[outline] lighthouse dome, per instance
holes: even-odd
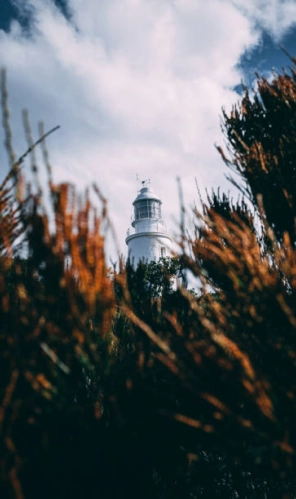
[[[133,204],[134,204],[138,201],[148,199],[152,199],[157,201],[161,203],[161,201],[159,197],[158,197],[150,186],[146,186],[142,187],[135,200]]]

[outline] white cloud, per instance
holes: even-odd
[[[274,37],[276,41],[280,41],[281,37],[285,34],[287,30],[296,24],[296,5],[295,0],[248,0],[248,3],[244,0],[232,0],[233,5],[238,7],[250,20],[266,30]]]
[[[214,143],[223,141],[220,131],[219,118],[222,106],[229,106],[239,99],[233,88],[242,79],[236,65],[244,51],[259,42],[258,23],[265,23],[264,13],[268,13],[272,29],[278,36],[289,27],[288,14],[293,12],[293,2],[284,2],[284,19],[278,20],[279,0],[269,7],[267,3],[251,0],[252,12],[248,7],[242,12],[243,3],[239,0],[102,0],[67,0],[71,17],[68,21],[50,0],[26,0],[26,6],[33,9],[30,35],[23,33],[19,24],[14,22],[9,33],[0,32],[0,48],[2,64],[7,67],[13,127],[17,152],[22,153],[25,147],[21,132],[19,113],[21,108],[28,107],[33,125],[40,119],[44,119],[47,129],[60,123],[62,129],[50,138],[49,145],[56,180],[75,180],[80,187],[96,180],[109,200],[111,213],[123,252],[125,231],[128,227],[132,201],[136,193],[135,173],[142,178],[150,177],[158,194],[162,197],[167,218],[177,217],[178,207],[176,176],[182,177],[185,194],[192,204],[196,197],[194,177],[203,188],[225,184],[223,165],[214,147]]]

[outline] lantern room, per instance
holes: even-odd
[[[134,207],[134,218],[132,224],[134,228],[137,221],[145,219],[155,220],[159,220],[162,218],[161,213],[161,206],[162,202],[155,194],[153,190],[144,181],[142,184],[143,186],[140,191],[138,195],[133,203]]]

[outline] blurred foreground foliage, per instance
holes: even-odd
[[[254,97],[245,88],[242,100],[229,114],[223,113],[223,127],[229,151],[218,150],[235,177],[229,178],[242,192],[243,198],[236,202],[218,191],[208,195],[200,210],[195,211],[195,232],[190,238],[182,234],[180,258],[134,268],[122,264],[117,272],[107,269],[104,248],[104,232],[108,223],[105,202],[101,195],[102,210],[99,214],[91,203],[89,193],[79,197],[72,186],[52,183],[45,145],[41,142],[48,173],[48,200],[45,204],[33,156],[34,188],[27,185],[21,172],[22,161],[14,161],[4,92],[3,102],[6,144],[11,160],[11,171],[0,188],[0,495],[6,498],[122,498],[186,498],[205,497],[235,498],[296,497],[295,473],[296,421],[296,256],[295,243],[296,191],[295,140],[296,74],[292,67],[290,74],[276,75],[271,82],[260,78]],[[192,274],[201,291],[197,294],[171,284],[171,275],[180,270]],[[34,151],[27,122],[26,133],[30,150]]]

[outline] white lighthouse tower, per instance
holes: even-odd
[[[132,227],[128,229],[126,240],[128,248],[128,256],[133,266],[137,266],[140,261],[147,263],[153,261],[157,261],[162,257],[171,256],[171,249],[172,239],[168,233],[161,214],[161,200],[154,192],[150,186],[150,181],[143,181],[142,186],[136,198],[133,203],[134,209],[134,214],[131,222]]]

